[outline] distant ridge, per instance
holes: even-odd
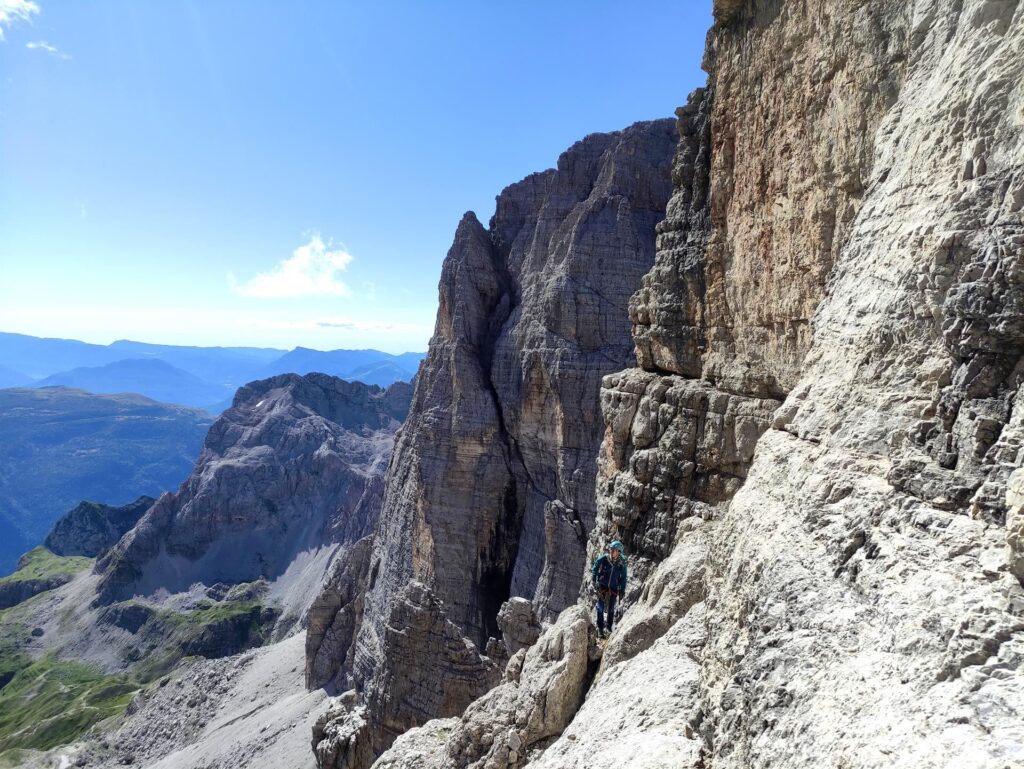
[[[260,374],[266,377],[287,373],[296,373],[302,375],[315,372],[324,373],[351,381],[360,381],[385,387],[396,381],[409,381],[414,377],[425,353],[404,353],[400,355],[392,355],[375,349],[322,351],[298,347],[266,366]]]
[[[25,374],[12,368],[0,364],[0,388],[19,387],[26,385],[32,382],[32,378]]]
[[[159,359],[146,359],[133,358],[113,362],[102,366],[77,368],[53,375],[35,383],[33,387],[64,386],[80,389],[96,394],[137,393],[158,401],[204,408],[231,395],[233,388],[209,383],[190,373]]]
[[[243,347],[199,347],[153,344],[121,339],[108,345],[91,344],[75,340],[44,338],[0,332],[0,387],[67,385],[98,393],[137,392],[161,401],[201,407],[217,414],[229,405],[234,391],[246,383],[286,373],[304,374],[318,372],[346,379],[385,387],[397,381],[411,381],[426,353],[410,352],[393,354],[374,349],[322,351],[301,347],[289,351],[273,348]]]
[[[0,389],[0,575],[11,571],[19,554],[41,542],[56,519],[85,498],[111,505],[126,504],[144,493],[156,498],[161,492],[175,489],[190,472],[212,420],[208,414],[197,409],[160,403],[140,395],[95,395],[80,390],[58,387]]]

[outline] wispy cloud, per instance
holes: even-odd
[[[281,262],[267,272],[259,274],[240,284],[230,272],[227,279],[233,291],[244,296],[263,298],[292,298],[308,296],[352,296],[351,288],[339,277],[353,260],[353,256],[343,249],[335,249],[318,235],[313,235],[308,243],[295,249],[291,257]]]
[[[271,346],[289,349],[297,345],[323,350],[345,348],[373,347],[394,352],[425,349],[433,331],[433,308],[426,308],[400,318],[388,317],[355,317],[308,312],[290,305],[275,305],[246,309],[198,304],[160,305],[136,303],[82,305],[73,300],[56,303],[39,304],[30,298],[25,301],[0,302],[0,329],[12,332],[63,338],[77,338],[105,344],[126,337],[154,343],[181,344]],[[126,317],[131,319],[130,329],[126,327]]]
[[[0,41],[4,40],[4,32],[5,28],[10,28],[15,23],[21,21],[29,21],[32,16],[39,13],[39,8],[38,4],[29,0],[0,0]]]
[[[388,333],[402,333],[425,334],[428,338],[433,327],[430,323],[401,322],[377,320],[331,319],[322,319],[315,322],[316,326],[322,328],[362,332],[387,334]]]
[[[34,50],[40,50],[46,52],[59,58],[65,60],[71,59],[70,55],[60,50],[56,47],[44,41],[34,41],[26,43],[26,48]]]

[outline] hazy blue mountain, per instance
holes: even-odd
[[[32,377],[7,366],[0,364],[0,388],[14,387],[18,387],[26,385],[33,381]]]
[[[386,362],[392,364],[390,371],[395,373],[404,372],[404,376],[388,379],[387,384],[400,380],[412,380],[425,353],[404,353],[400,355],[394,355],[374,349],[321,351],[298,347],[266,366],[261,373],[261,377],[269,377],[284,373],[296,373],[302,375],[314,372],[323,373],[349,380],[359,379],[358,374],[368,375],[369,367]],[[361,380],[369,384],[382,384],[382,382]]]
[[[426,355],[426,352],[406,352],[392,357],[393,361],[405,369],[410,371],[415,375],[418,371],[420,365]]]
[[[258,377],[258,373],[264,366],[286,354],[285,350],[269,348],[235,347],[198,347],[159,345],[123,340],[110,344],[110,349],[120,351],[120,358],[148,358],[161,360],[190,373],[210,383],[229,387],[232,392],[240,386]]]
[[[389,358],[389,354],[376,350],[344,350],[322,351],[302,347],[298,347],[265,366],[261,374],[264,378],[285,373],[296,373],[302,375],[312,372],[324,373],[344,378],[342,373]]]
[[[236,387],[251,380],[261,367],[285,354],[285,350],[269,348],[233,347],[200,347],[150,344],[121,339],[109,345],[99,345],[64,339],[41,338],[18,334],[0,333],[0,365],[8,367],[33,379],[39,379],[76,368],[95,367],[130,358],[149,358],[161,360],[210,382]]]
[[[217,414],[229,407],[235,390],[252,381],[286,373],[304,374],[317,372],[385,387],[397,381],[410,381],[426,353],[408,352],[396,355],[373,349],[320,351],[301,347],[288,351],[272,348],[238,347],[200,347],[152,344],[121,339],[109,345],[96,345],[73,340],[41,338],[18,334],[0,333],[0,387],[64,385],[98,393],[136,392],[164,402],[198,406]]]
[[[138,395],[94,395],[78,390],[60,387],[39,389],[19,388],[0,390],[0,574],[11,572],[19,555],[42,541],[57,518],[85,498],[113,505],[123,505],[144,494],[156,497],[163,491],[174,490],[190,472],[212,420],[209,415],[196,409],[159,403]]]
[[[192,406],[203,407],[219,402],[233,394],[236,386],[214,384],[161,360],[151,358],[120,360],[97,367],[83,367],[52,375],[34,384],[33,387],[63,386],[75,388],[98,394],[137,393],[158,401]]]
[[[100,366],[126,356],[107,347],[73,340],[41,338],[18,334],[0,333],[0,364],[22,373],[34,379],[40,379],[56,372],[87,366]]]
[[[385,360],[368,364],[352,370],[343,378],[347,379],[380,386],[385,388],[398,381],[410,381],[415,372],[415,368],[412,372],[391,360]]]

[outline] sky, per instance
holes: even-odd
[[[132,0],[0,0],[0,330],[105,343],[124,338],[166,344],[424,350],[433,328],[441,264],[463,212],[473,210],[486,224],[501,189],[530,173],[554,166],[560,153],[588,133],[620,129],[636,121],[669,116],[706,77],[699,68],[712,0],[460,2],[375,2],[242,0],[143,2]]]

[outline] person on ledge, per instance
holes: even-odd
[[[623,544],[615,539],[609,545],[606,553],[600,555],[595,561],[592,567],[592,582],[598,597],[596,608],[597,616],[598,635],[601,639],[612,632],[617,601],[623,597],[627,582],[627,568]]]

